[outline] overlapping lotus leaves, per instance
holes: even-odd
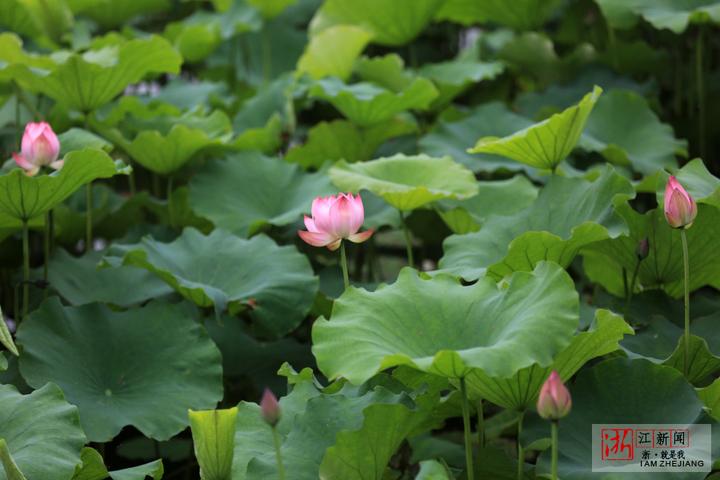
[[[392,53],[382,56],[376,56],[370,57],[364,56],[356,60],[354,70],[360,79],[383,87],[395,92],[400,92],[410,84],[414,77],[411,72],[404,69],[404,60],[397,53]]]
[[[342,160],[330,169],[329,175],[333,183],[343,190],[358,192],[365,189],[381,197],[389,204],[400,210],[409,211],[440,199],[467,199],[477,194],[478,186],[473,173],[447,156],[440,158],[435,158],[425,155],[407,156],[401,153],[391,157],[380,158],[369,162],[350,164]]]
[[[521,164],[499,155],[489,154],[469,154],[466,147],[473,143],[479,135],[484,137],[493,136],[501,137],[512,134],[533,124],[531,120],[510,110],[507,106],[499,102],[489,102],[474,109],[468,116],[458,119],[451,118],[445,119],[441,118],[429,132],[419,140],[419,148],[421,152],[433,156],[449,155],[475,172],[484,171],[491,172],[497,170],[515,170],[530,169]]]
[[[466,377],[466,383],[471,396],[484,399],[506,408],[521,410],[533,408],[542,385],[553,370],[557,371],[563,380],[567,381],[589,361],[620,349],[619,342],[625,335],[633,335],[633,329],[619,316],[607,310],[597,310],[594,325],[587,331],[576,334],[569,345],[556,356],[549,367],[534,365],[518,371],[512,376],[507,378],[494,378],[479,370],[474,370]]]
[[[623,275],[622,271],[625,267],[631,273],[639,262],[635,253],[639,240],[647,238],[650,245],[649,256],[640,263],[637,283],[644,289],[660,288],[677,299],[683,295],[683,274],[682,255],[677,255],[681,248],[680,231],[670,228],[661,209],[652,210],[643,215],[632,210],[627,204],[617,209],[629,226],[629,234],[612,239],[608,239],[588,246],[583,251],[585,272],[592,281],[601,285],[610,292],[619,296],[624,296]],[[689,287],[691,291],[707,285],[720,287],[720,254],[714,240],[720,233],[720,210],[712,206],[700,204],[698,208],[698,215],[692,227],[686,231],[689,248],[689,261],[691,272]]]
[[[616,214],[614,206],[634,195],[634,190],[628,180],[617,173],[609,166],[593,182],[578,178],[568,178],[553,176],[539,194],[536,201],[531,207],[511,216],[492,216],[484,224],[480,231],[464,235],[452,235],[443,242],[444,254],[438,266],[443,270],[451,271],[469,280],[477,278],[487,273],[498,279],[518,270],[531,270],[538,261],[550,260],[567,267],[583,246],[605,239],[617,237],[628,230],[622,218]]]
[[[313,351],[322,372],[330,379],[342,377],[356,384],[362,383],[381,370],[400,365],[407,365],[420,370],[451,378],[465,377],[477,368],[492,376],[507,377],[532,364],[550,365],[555,355],[568,345],[578,323],[578,299],[572,281],[565,271],[555,264],[543,261],[531,272],[516,272],[510,277],[508,288],[499,289],[494,280],[485,278],[470,286],[464,286],[455,278],[442,274],[427,280],[411,269],[403,269],[396,283],[371,292],[355,288],[348,289],[333,305],[332,320],[321,318],[313,325]]]
[[[697,390],[698,395],[708,410],[710,415],[716,420],[720,420],[720,379],[716,379],[711,385]]]
[[[26,88],[45,95],[65,105],[82,112],[90,112],[106,104],[122,92],[128,85],[136,82],[153,73],[178,73],[181,62],[180,56],[165,39],[155,36],[149,38],[132,40],[117,45],[107,46],[98,50],[90,50],[82,54],[74,53],[53,56],[53,65],[43,64],[44,68],[31,68],[23,61],[15,63],[11,61],[10,73],[14,79]],[[0,60],[7,61],[1,53]]]
[[[637,94],[629,91],[614,90],[608,92],[599,99],[588,120],[579,145],[583,148],[600,152],[608,161],[618,164],[631,164],[634,170],[647,174],[655,173],[659,169],[677,166],[676,155],[687,155],[687,141],[676,139],[671,126],[661,123],[644,98]]]
[[[421,76],[431,79],[437,87],[439,92],[438,98],[434,101],[432,106],[436,109],[444,106],[472,85],[485,80],[491,80],[503,73],[505,67],[502,62],[483,62],[468,58],[461,57],[450,61],[425,65],[417,71]]]
[[[48,175],[29,177],[21,169],[15,169],[0,177],[0,214],[19,220],[29,220],[45,213],[63,201],[84,184],[100,178],[109,178],[117,174],[126,174],[130,170],[121,163],[114,161],[102,150],[86,149],[69,153],[65,158],[65,163],[61,170]]]
[[[538,190],[527,178],[521,175],[517,175],[508,180],[488,181],[478,181],[478,194],[466,200],[441,200],[436,203],[436,208],[441,217],[454,233],[463,234],[477,231],[484,222],[492,216],[506,216],[511,215],[531,206],[537,198]]]
[[[325,2],[313,21],[311,28],[322,29],[334,24],[346,24],[357,25],[372,33],[372,41],[381,45],[396,46],[404,45],[414,39],[431,21],[434,15],[443,4],[443,0],[396,0],[392,2],[388,2],[381,0],[370,0],[360,3],[353,0],[330,0]]]
[[[320,122],[309,131],[306,143],[290,149],[285,157],[286,161],[299,164],[305,168],[321,168],[325,162],[333,162],[341,159],[351,162],[370,160],[380,145],[388,139],[412,133],[418,129],[417,124],[410,119],[401,117],[397,117],[386,122],[364,128],[358,127],[346,120],[336,120],[329,122]]]
[[[313,97],[322,99],[330,103],[342,113],[347,119],[360,126],[369,126],[387,121],[403,111],[427,109],[439,93],[430,80],[423,78],[416,78],[401,92],[396,93],[367,82],[356,83],[349,85],[334,77],[329,77],[318,81],[310,88],[309,93]]]
[[[59,384],[70,402],[79,406],[82,426],[90,441],[104,442],[113,439],[126,425],[132,425],[149,438],[165,441],[188,426],[187,409],[212,409],[222,397],[223,388],[220,352],[186,306],[154,302],[140,309],[116,312],[96,303],[78,307],[62,307],[58,297],[46,301],[21,324],[17,338],[23,349],[20,361],[20,371],[30,386],[37,388],[49,381]]]
[[[689,24],[720,23],[720,3],[716,0],[678,0],[671,2],[657,2],[650,0],[596,0],[605,17],[612,27],[622,29],[629,29],[636,25],[640,17],[647,21],[657,29],[668,29],[677,34],[684,32]]]
[[[581,135],[587,119],[602,91],[600,87],[596,86],[591,93],[587,94],[579,103],[539,123],[504,138],[488,137],[480,139],[474,147],[468,150],[469,153],[490,153],[504,156],[536,168],[552,170],[569,155],[576,145]]]
[[[90,18],[106,28],[116,27],[123,24],[137,16],[143,14],[150,14],[162,12],[170,8],[171,2],[168,0],[66,0],[72,11],[76,14],[81,14]]]
[[[560,2],[556,0],[516,0],[509,2],[502,0],[487,0],[480,2],[469,0],[446,0],[436,16],[436,20],[448,20],[466,25],[481,23],[495,23],[512,28],[519,31],[532,30],[536,29],[544,23]]]
[[[149,237],[144,238],[140,244],[113,247],[110,251],[109,263],[137,266],[153,272],[183,296],[200,307],[214,307],[218,313],[228,308],[231,313],[246,310],[254,321],[255,329],[268,336],[279,336],[293,330],[303,319],[311,307],[318,285],[318,279],[314,276],[309,260],[292,246],[279,246],[271,239],[263,235],[256,236],[251,239],[243,239],[223,230],[217,229],[207,236],[192,228],[188,228],[172,243],[161,243]]]
[[[275,17],[297,2],[299,0],[247,0],[248,4],[259,10],[264,18],[271,18]]]
[[[586,466],[591,463],[592,450],[592,437],[590,433],[592,424],[694,424],[702,414],[702,404],[696,392],[677,370],[669,367],[655,365],[645,360],[634,360],[616,358],[599,363],[592,368],[581,372],[570,389],[573,401],[573,408],[569,415],[560,422],[559,442],[559,476],[567,480],[602,479],[610,480],[616,475],[592,473]],[[549,450],[542,454],[538,463],[538,471],[542,473],[549,472]],[[705,473],[686,473],[682,478],[689,480],[705,478]],[[665,479],[677,478],[677,474],[665,474],[655,473],[652,478]]]
[[[85,129],[74,127],[58,135],[61,149],[59,154],[63,156],[69,152],[88,148],[91,149],[104,150],[108,152],[112,151],[113,145],[103,138]]]
[[[46,3],[18,0],[7,0],[0,3],[0,25],[10,31],[33,38],[41,45],[51,44],[60,40],[62,35],[72,27],[73,23],[72,13],[64,1],[58,1]]]
[[[233,130],[240,132],[234,143],[235,147],[241,150],[258,150],[266,153],[275,152],[280,147],[282,130],[288,107],[288,102],[293,94],[294,82],[292,75],[282,75],[266,86],[259,90],[256,95],[246,101],[233,119]]]
[[[146,464],[115,471],[108,471],[102,456],[93,448],[85,447],[81,453],[82,464],[78,466],[72,480],[104,480],[108,478],[115,480],[145,480],[148,476],[155,480],[159,480],[162,478],[164,471],[162,460],[156,460]]]
[[[244,152],[222,160],[209,163],[192,178],[189,185],[189,199],[195,212],[211,221],[218,227],[243,236],[252,235],[267,224],[279,226],[288,225],[300,219],[303,213],[309,213],[313,198],[338,193],[324,172],[310,174],[303,171],[296,165],[289,164],[281,159],[266,157],[256,152]]]
[[[66,480],[72,477],[76,465],[80,462],[80,450],[86,441],[78,416],[78,408],[66,401],[62,391],[56,385],[47,384],[27,395],[22,395],[12,385],[0,385],[0,438],[5,440],[10,454],[19,469],[28,480]],[[14,480],[7,476],[5,470],[0,467],[0,479]]]
[[[108,268],[99,268],[104,252],[90,252],[81,257],[73,257],[63,249],[56,249],[49,263],[48,277],[51,287],[72,305],[82,305],[95,302],[106,303],[126,307],[140,304],[148,300],[156,299],[169,294],[173,291],[171,287],[151,273],[144,269],[127,266]],[[134,288],[138,285],[143,285],[142,289]],[[87,287],[92,284],[92,288]]]
[[[299,74],[306,73],[316,80],[328,76],[334,76],[346,81],[352,72],[354,62],[370,40],[372,35],[362,28],[349,25],[336,25],[328,28],[311,37],[310,41],[298,63],[296,70]]]
[[[299,379],[295,380],[291,393],[279,401],[283,415],[277,428],[282,438],[282,455],[285,468],[297,478],[341,478],[351,480],[368,479],[381,480],[388,462],[399,446],[415,425],[427,419],[437,401],[435,393],[419,395],[393,392],[399,385],[369,387],[364,393],[348,386],[336,393],[321,393],[312,384],[312,377],[301,372]],[[233,479],[246,480],[258,480],[277,476],[275,457],[270,429],[261,419],[258,405],[242,402],[239,406],[237,430],[235,440]],[[389,434],[386,427],[390,422],[397,427]]]

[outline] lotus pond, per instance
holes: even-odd
[[[0,480],[516,480],[719,479],[720,453],[720,96],[720,2],[714,0],[0,0],[0,351]]]

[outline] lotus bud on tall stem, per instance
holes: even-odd
[[[551,421],[552,452],[551,453],[551,479],[557,480],[558,460],[558,436],[559,420],[569,414],[572,406],[572,401],[570,393],[557,372],[553,371],[543,385],[540,392],[537,403],[537,410],[539,415],[543,418]]]
[[[669,226],[679,229],[682,243],[684,282],[684,333],[683,370],[685,375],[689,375],[690,323],[689,278],[689,251],[686,230],[691,227],[697,215],[697,205],[692,197],[677,180],[674,176],[670,176],[666,186],[664,198],[664,213]]]
[[[285,472],[281,452],[280,438],[276,428],[281,416],[281,412],[279,404],[276,397],[267,387],[264,391],[260,404],[262,419],[271,427],[272,431],[273,441],[275,450],[278,473],[278,480],[285,480]]]

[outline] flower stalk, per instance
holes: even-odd
[[[340,253],[341,267],[343,276],[344,288],[347,290],[350,285],[349,279],[346,250],[345,247],[345,242],[341,241],[340,248]]]
[[[557,480],[558,476],[558,437],[559,421],[554,419],[551,423],[551,439],[552,443],[551,460],[551,476],[552,480]]]
[[[461,376],[460,381],[460,387],[462,398],[462,410],[464,433],[464,439],[466,462],[466,468],[467,472],[466,475],[468,480],[474,480],[474,466],[472,448],[469,401],[467,393],[465,378]]]
[[[22,232],[23,269],[23,308],[22,319],[24,320],[28,314],[29,308],[29,291],[30,267],[29,231],[28,220],[23,219]]]
[[[411,233],[407,224],[406,217],[404,213],[399,210],[400,217],[403,228],[404,235],[406,246],[406,250],[408,265],[412,267],[414,266],[413,246]]]
[[[689,254],[686,230],[682,228],[681,233],[683,256],[684,284],[684,348],[683,357],[684,373],[687,377],[689,373],[690,326],[690,314],[689,291]]]

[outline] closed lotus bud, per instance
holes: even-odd
[[[27,175],[34,175],[38,173],[41,167],[48,166],[56,170],[61,168],[63,164],[63,160],[58,160],[60,149],[60,144],[58,138],[48,123],[44,122],[35,123],[31,122],[26,125],[21,144],[21,154],[12,153],[16,164],[26,171]]]
[[[646,259],[649,254],[649,242],[648,238],[643,238],[638,244],[636,250],[636,254],[639,260]]]
[[[571,409],[572,403],[570,394],[557,372],[553,371],[543,385],[541,389],[537,403],[537,409],[538,413],[542,418],[552,420],[558,420],[568,415]]]
[[[694,200],[673,175],[670,177],[666,186],[664,201],[664,211],[666,219],[669,225],[674,228],[689,228],[692,224],[697,214],[697,206]]]
[[[266,388],[264,391],[260,404],[261,410],[261,415],[264,421],[274,428],[276,426],[280,418],[280,407],[277,399],[270,389]]]

